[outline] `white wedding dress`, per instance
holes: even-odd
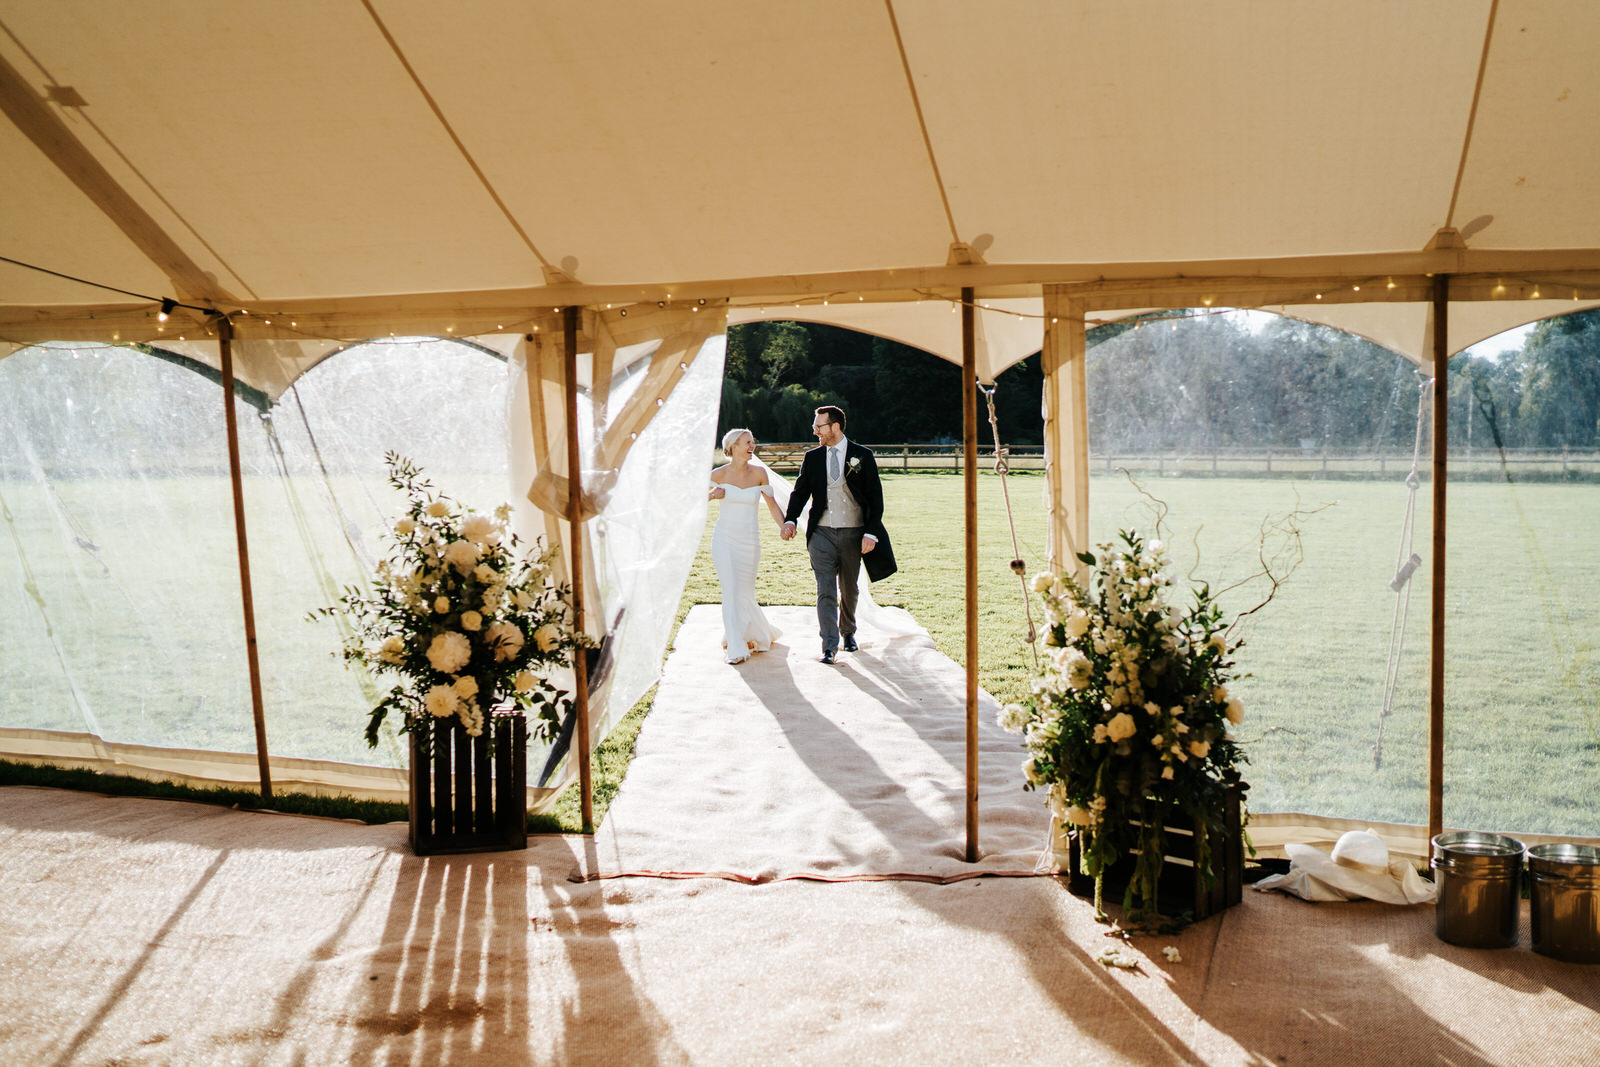
[[[722,485],[726,491],[712,535],[711,556],[721,585],[725,656],[728,663],[741,663],[754,652],[767,652],[780,632],[769,623],[756,599],[755,585],[760,559],[760,516],[766,505],[761,497],[775,495],[771,485],[744,487]]]

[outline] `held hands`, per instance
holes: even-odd
[[[786,521],[780,526],[780,539],[786,541],[791,539],[795,536],[796,530],[795,523]]]

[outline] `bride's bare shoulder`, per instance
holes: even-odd
[[[721,483],[726,479],[728,471],[730,470],[731,464],[726,464],[711,471],[710,478],[712,482]]]

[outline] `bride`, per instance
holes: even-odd
[[[709,498],[723,501],[712,535],[711,554],[721,587],[725,658],[731,664],[742,663],[754,652],[767,652],[780,632],[768,622],[756,599],[755,584],[760,558],[759,506],[763,503],[779,526],[784,520],[767,467],[754,458],[754,437],[748,429],[734,428],[723,436],[722,449],[730,461],[712,472]]]

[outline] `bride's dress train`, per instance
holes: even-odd
[[[773,488],[769,485],[746,487],[724,485],[725,493],[712,535],[711,554],[721,587],[725,656],[728,663],[740,663],[754,652],[767,652],[780,632],[770,624],[756,600],[755,585],[761,554],[759,521],[765,495],[773,496]]]

